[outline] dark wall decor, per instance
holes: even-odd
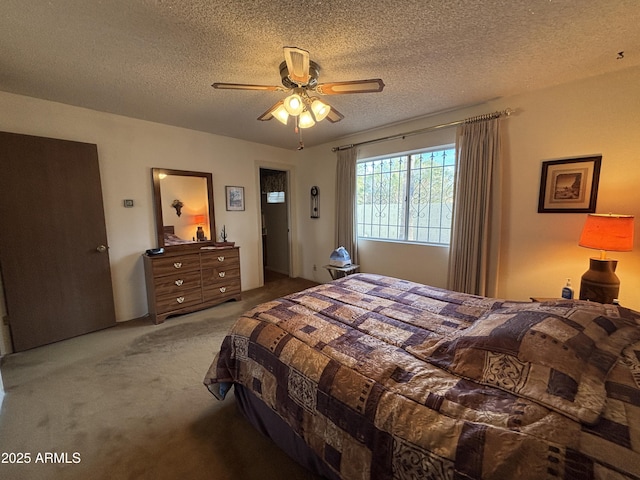
[[[547,161],[542,161],[542,168],[538,209],[538,213],[594,213],[596,209],[598,187],[602,156],[590,156],[577,158]]]
[[[312,218],[319,218],[319,188],[316,186],[312,186],[310,192],[311,209],[310,216]]]

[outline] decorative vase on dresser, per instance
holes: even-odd
[[[201,310],[231,300],[240,300],[241,285],[239,247],[205,247],[195,251],[169,252],[159,255],[143,255],[149,312],[149,316],[155,324],[163,323],[167,317]]]

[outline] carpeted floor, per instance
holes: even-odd
[[[0,415],[0,479],[200,479],[231,480],[319,479],[301,467],[250,426],[237,410],[232,395],[222,402],[215,399],[202,384],[202,380],[224,336],[237,316],[257,304],[314,285],[306,280],[284,278],[243,294],[243,301],[226,303],[204,311],[172,318],[157,326],[144,319],[121,323],[110,329],[8,356],[3,359],[2,374],[6,393]]]

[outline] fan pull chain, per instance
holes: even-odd
[[[304,145],[302,137],[302,129],[301,129],[298,127],[299,117],[296,117],[296,121],[295,134],[296,132],[299,136],[299,145],[297,149],[298,150],[302,150],[304,147]]]

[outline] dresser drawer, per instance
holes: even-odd
[[[155,293],[157,297],[179,294],[187,290],[200,288],[201,284],[201,275],[199,271],[184,271],[170,274],[166,276],[158,277],[155,282]]]
[[[220,282],[203,286],[202,293],[203,291],[203,300],[206,302],[215,299],[219,299],[221,300],[227,297],[231,297],[240,294],[241,288],[240,278],[238,278],[233,281],[227,282]]]
[[[238,249],[225,249],[212,252],[201,253],[201,257],[202,269],[207,268],[223,266],[239,266],[240,262]]]
[[[198,304],[202,302],[202,292],[201,288],[194,288],[196,289],[187,290],[174,294],[163,295],[163,296],[157,298],[156,307],[157,312],[162,313]]]
[[[200,269],[200,260],[199,255],[188,255],[153,259],[151,262],[152,266],[153,276],[155,277],[168,275],[186,271],[196,271]]]
[[[204,288],[216,283],[228,283],[240,278],[240,270],[239,265],[233,266],[227,266],[222,265],[212,268],[203,268],[202,273],[202,284]]]

